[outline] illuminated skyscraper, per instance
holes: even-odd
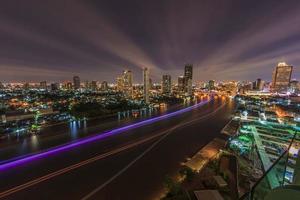
[[[192,93],[192,86],[193,70],[193,65],[191,64],[186,64],[185,66],[184,75],[185,79],[184,81],[185,87],[184,91],[185,89],[186,94],[191,95]]]
[[[291,78],[293,67],[293,66],[288,65],[284,62],[280,62],[275,68],[273,72],[272,81],[272,91],[277,92],[286,92],[289,86]]]
[[[68,81],[69,82],[65,82],[64,87],[66,90],[71,90],[72,88],[72,83]]]
[[[107,91],[108,89],[108,83],[105,81],[104,80],[101,84],[101,90],[103,91]]]
[[[215,81],[213,80],[209,80],[208,85],[208,89],[210,90],[214,90],[215,88]]]
[[[131,98],[133,93],[133,86],[132,88],[133,77],[132,72],[129,70],[124,70],[123,73],[122,80],[123,78],[122,84],[123,84],[122,88],[123,92],[127,97]]]
[[[123,78],[121,77],[117,77],[116,82],[117,90],[119,91],[123,91]]]
[[[184,76],[187,77],[187,78],[192,80],[193,76],[193,65],[191,64],[186,64],[185,67]]]
[[[98,90],[97,89],[97,81],[92,81],[91,84],[91,89],[94,91]]]
[[[182,93],[185,91],[185,83],[187,78],[184,76],[179,76],[178,79],[178,91]]]
[[[59,89],[59,83],[52,83],[51,86],[51,91],[55,91]]]
[[[41,83],[40,81],[40,89],[42,89],[46,90],[47,88],[47,82],[46,81],[42,81]]]
[[[124,70],[123,73],[123,81],[124,87],[132,87],[132,82],[133,78],[132,73],[130,70]]]
[[[162,78],[162,93],[165,94],[170,94],[171,92],[171,76],[169,75],[163,75]]]
[[[74,76],[73,79],[73,83],[75,91],[76,90],[80,89],[80,78],[78,76]]]
[[[149,97],[150,83],[149,78],[150,80],[149,76],[149,72],[148,68],[144,68],[143,71],[143,95],[145,103],[149,103]]]
[[[23,86],[23,87],[25,90],[29,90],[30,88],[30,84],[29,83],[25,83]]]

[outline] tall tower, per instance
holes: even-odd
[[[80,80],[79,76],[74,76],[73,79],[73,83],[75,91],[76,90],[80,89]]]
[[[132,81],[133,83],[133,75],[131,71],[129,70],[124,70],[123,73],[123,77],[122,75],[123,81],[122,80],[123,85],[123,88],[124,92],[127,97],[132,97],[133,93],[133,86]]]
[[[272,79],[272,91],[277,92],[286,92],[288,89],[290,83],[293,67],[293,66],[288,65],[284,62],[279,62],[277,66],[275,68],[273,72]]]
[[[181,93],[183,93],[185,90],[186,77],[184,76],[179,76],[178,79],[178,91]]]
[[[184,76],[187,77],[187,78],[192,80],[193,76],[193,65],[191,64],[186,64],[185,67]]]
[[[192,93],[192,86],[193,70],[193,65],[191,64],[187,64],[186,63],[184,72],[185,82],[185,92],[189,95],[193,94]]]
[[[40,81],[40,89],[42,89],[46,90],[47,88],[47,82],[46,81],[42,81],[41,83]]]
[[[145,103],[149,103],[149,93],[150,85],[149,76],[149,72],[148,68],[144,68],[143,71],[143,95]]]
[[[171,92],[171,76],[169,75],[163,75],[162,78],[162,93],[165,94],[170,94]]]

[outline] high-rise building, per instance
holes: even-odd
[[[67,90],[72,90],[72,82],[68,81],[64,84],[64,88]]]
[[[182,93],[183,92],[185,91],[185,83],[187,78],[184,76],[179,76],[178,79],[178,86],[177,84],[178,88],[178,91]]]
[[[123,78],[121,77],[117,77],[116,82],[117,90],[119,91],[123,91],[123,84],[124,86],[123,82]]]
[[[51,91],[57,91],[59,88],[59,83],[52,83],[51,86]]]
[[[149,70],[148,68],[144,68],[143,71],[143,95],[145,103],[149,103],[149,97],[150,83],[149,78],[150,80],[149,74]]]
[[[108,83],[105,81],[104,80],[101,84],[101,90],[103,91],[107,91],[108,89]]]
[[[29,83],[25,83],[24,85],[23,83],[23,87],[25,90],[29,90],[30,88],[30,84]]]
[[[85,81],[84,84],[84,86],[86,90],[91,89],[91,85],[89,81]]]
[[[215,81],[213,80],[209,80],[208,85],[208,89],[210,90],[214,90],[215,88]]]
[[[123,73],[122,77],[123,81],[121,82],[123,85],[122,89],[124,94],[127,95],[125,96],[131,98],[133,94],[133,86],[132,84],[133,80],[133,76],[131,71],[129,70],[124,70]]]
[[[169,75],[163,75],[162,78],[162,93],[165,94],[170,94],[171,92],[171,76]]]
[[[81,85],[79,76],[74,76],[73,79],[73,83],[75,91],[76,90],[80,89],[80,83]]]
[[[293,80],[290,82],[289,91],[292,93],[299,93],[300,91],[300,84],[297,80]]]
[[[255,90],[259,90],[260,91],[264,89],[264,86],[265,82],[259,78],[253,83],[253,89]]]
[[[192,86],[193,70],[193,65],[191,64],[187,64],[186,63],[184,72],[185,82],[185,89],[184,89],[186,93],[186,94],[191,95],[192,93]]]
[[[191,64],[186,64],[185,67],[184,74],[185,78],[186,76],[187,78],[192,80],[193,78],[193,65]]]
[[[42,81],[41,83],[40,81],[40,89],[42,89],[46,90],[47,88],[47,82],[46,81]]]
[[[284,62],[279,62],[277,66],[275,68],[273,72],[272,79],[272,91],[277,92],[286,92],[288,89],[290,83],[293,67],[293,66],[288,65]]]
[[[97,81],[92,81],[91,83],[91,87],[92,91],[96,91],[97,89]]]
[[[123,73],[123,83],[125,87],[132,87],[133,76],[131,71],[129,70],[124,70]]]

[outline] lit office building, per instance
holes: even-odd
[[[94,91],[98,90],[97,89],[97,81],[92,81],[91,84],[91,89]]]
[[[42,81],[41,83],[40,81],[40,89],[42,89],[46,90],[47,89],[47,85],[46,81]]]
[[[124,70],[123,73],[122,77],[123,81],[120,83],[124,84],[122,85],[122,89],[124,93],[126,96],[131,98],[133,93],[133,89],[132,85],[133,79],[133,75],[131,71],[129,70]]]
[[[80,89],[80,78],[78,76],[74,76],[73,79],[73,83],[75,91],[76,90]]]
[[[186,77],[184,76],[179,76],[178,79],[178,91],[180,92],[184,92],[185,91],[185,87]]]
[[[105,81],[104,80],[101,84],[101,90],[103,91],[107,91],[108,89],[108,83]]]
[[[208,85],[208,89],[210,90],[214,90],[215,88],[215,81],[213,80],[209,80]]]
[[[169,75],[163,75],[162,78],[162,93],[165,94],[170,94],[171,92],[171,76]]]
[[[293,66],[288,65],[284,62],[280,62],[275,68],[273,72],[272,81],[272,91],[275,92],[286,92],[288,89],[290,83],[293,67]]]
[[[149,74],[149,72],[148,68],[144,68],[143,71],[143,95],[145,103],[149,103],[149,97],[150,83],[149,78],[150,80]]]
[[[186,64],[185,67],[184,73],[185,81],[184,79],[185,88],[186,89],[184,89],[187,94],[190,95],[192,94],[192,86],[193,70],[193,65],[191,64]]]
[[[255,82],[253,86],[253,89],[256,90],[262,91],[264,88],[264,86],[265,82],[259,78],[255,81]]]
[[[51,86],[51,91],[57,91],[59,88],[59,83],[52,83]]]

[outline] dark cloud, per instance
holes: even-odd
[[[168,73],[174,76],[182,75],[184,63],[193,63],[195,67],[195,80],[220,79],[254,79],[258,77],[270,80],[272,69],[278,61],[283,60],[295,66],[294,77],[299,77],[300,51],[300,2],[296,0],[279,1],[273,0],[242,1],[236,0],[130,0],[123,1],[116,0],[43,0],[12,0],[0,3],[0,80],[6,81],[19,80],[67,80],[74,74],[78,74],[84,79],[91,79],[112,81],[125,67],[134,71],[135,80],[141,80],[141,67],[149,67],[154,80],[159,80],[162,73]]]

